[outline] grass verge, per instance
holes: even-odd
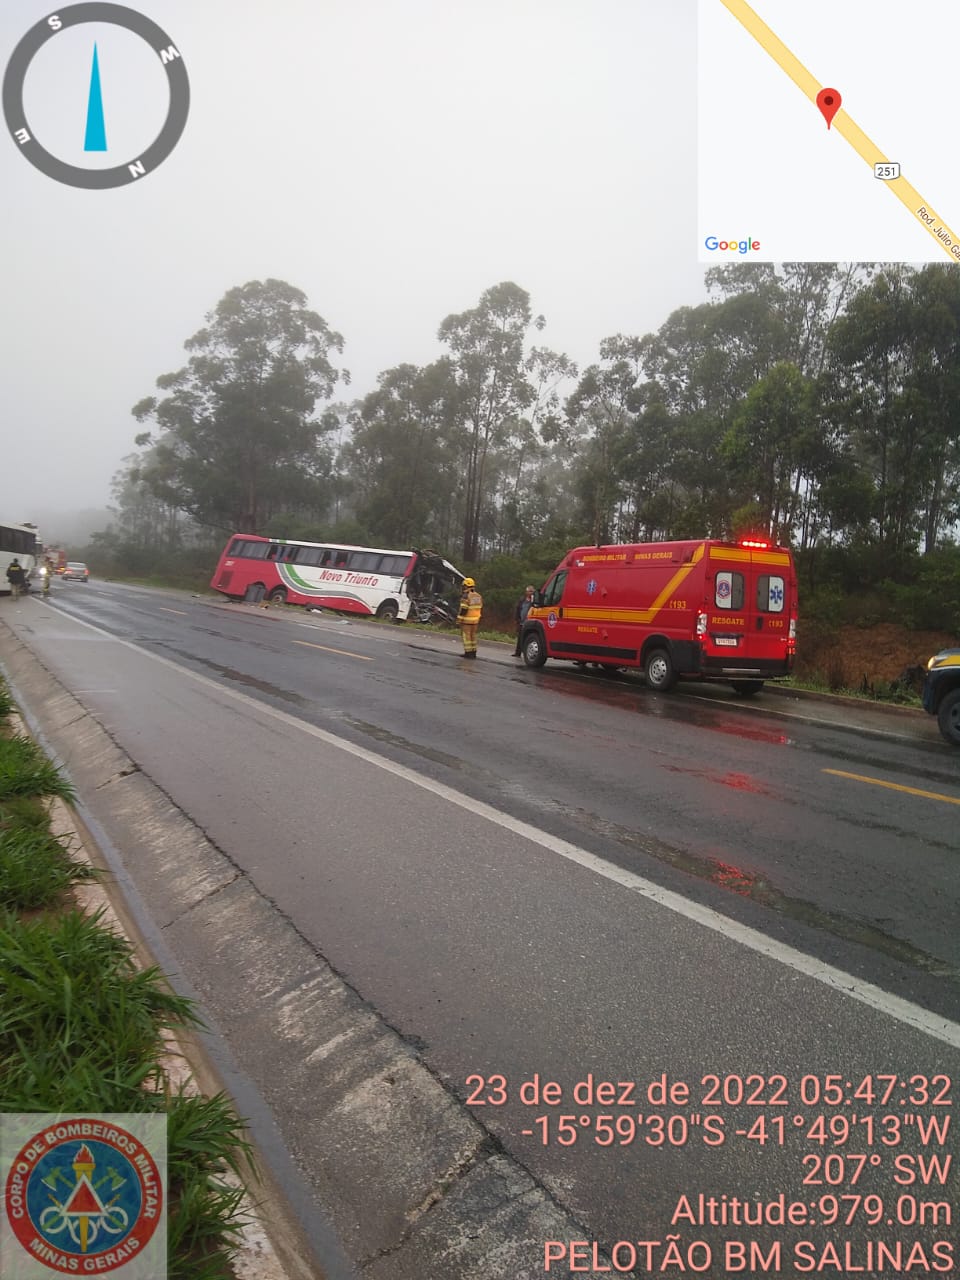
[[[138,968],[129,942],[104,927],[100,914],[85,915],[70,898],[70,886],[97,874],[71,858],[67,849],[51,834],[44,800],[51,796],[72,800],[73,790],[30,738],[9,735],[3,721],[14,708],[9,694],[0,681],[0,1108],[7,1112],[93,1113],[164,1112],[167,1118],[168,1162],[168,1275],[171,1280],[232,1280],[230,1261],[241,1239],[243,1191],[224,1175],[240,1177],[252,1153],[226,1095],[206,1097],[170,1087],[161,1067],[166,1035],[200,1025],[190,1001],[171,991],[158,968]]]

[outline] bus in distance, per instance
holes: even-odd
[[[10,594],[10,585],[5,574],[13,559],[17,559],[26,572],[28,584],[37,564],[39,552],[39,547],[36,528],[30,524],[0,524],[0,592]]]
[[[405,621],[415,608],[427,602],[458,598],[464,575],[435,551],[413,549],[399,550],[270,538],[238,532],[230,537],[209,585],[232,601],[260,599],[354,614],[397,622]]]

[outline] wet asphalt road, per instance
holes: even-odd
[[[670,695],[654,695],[632,674],[613,679],[558,663],[530,672],[502,646],[486,645],[476,665],[461,661],[455,639],[405,627],[385,627],[306,613],[216,608],[196,600],[100,584],[64,584],[56,606],[127,639],[317,724],[668,886],[677,889],[908,996],[955,1017],[960,1004],[952,979],[960,983],[960,846],[958,806],[855,779],[860,777],[960,798],[960,755],[939,740],[932,717],[884,716],[866,730],[855,708],[840,714],[850,722],[844,727],[794,718],[772,695],[746,704],[723,686],[685,685]],[[816,702],[795,709],[816,718]],[[905,962],[906,972],[898,976],[889,961]]]
[[[602,1239],[660,1231],[681,1189],[704,1190],[701,1160],[714,1160],[707,1190],[784,1190],[797,1181],[795,1153],[765,1151],[762,1177],[750,1143],[728,1144],[691,1162],[691,1144],[651,1148],[634,1140],[610,1149],[541,1141],[530,1108],[519,1107],[515,1086],[536,1073],[571,1086],[590,1071],[607,1079],[702,1078],[711,1071],[782,1073],[793,1082],[806,1073],[951,1070],[960,1077],[960,1054],[831,991],[815,990],[792,969],[631,897],[615,873],[630,873],[903,999],[960,1021],[960,756],[940,742],[930,719],[849,713],[849,724],[831,724],[815,705],[774,698],[743,705],[731,692],[691,686],[666,696],[652,694],[634,677],[610,679],[551,664],[535,673],[482,642],[480,661],[466,664],[446,637],[313,615],[220,607],[185,596],[94,583],[62,584],[49,608],[27,601],[15,629],[152,779],[261,886],[335,968],[473,1108],[493,1136]],[[345,740],[603,860],[614,878],[569,864],[427,791],[351,769],[280,724],[217,708],[208,691],[125,652],[65,614]],[[468,1076],[507,1078],[511,1101],[479,1111],[490,1090]]]

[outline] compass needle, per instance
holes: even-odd
[[[168,34],[147,16],[123,5],[100,0],[69,5],[35,23],[20,40],[10,57],[2,79],[2,113],[7,129],[22,156],[38,170],[54,180],[82,189],[104,190],[138,182],[144,176],[153,173],[175,148],[186,126],[190,103],[189,80],[181,53]],[[83,152],[90,156],[86,164],[71,164],[57,156],[28,126],[24,100],[25,81],[33,58],[49,40],[58,40],[64,30],[98,22],[130,32],[141,40],[166,81],[168,97],[165,117],[152,141],[129,134],[130,110],[118,112],[116,97],[124,91],[124,67],[130,81],[129,60],[117,59],[115,44],[106,41],[114,153],[124,150],[132,142],[148,143],[143,150],[128,152],[126,161],[105,166],[93,154],[108,152],[98,43],[94,44],[89,84]],[[76,150],[74,129],[80,130],[74,114],[65,123],[71,133],[63,144],[66,151]],[[140,76],[144,84],[155,76]],[[154,87],[163,90],[158,79]]]
[[[94,44],[87,112],[84,151],[89,152],[106,152],[107,146],[97,44]]]

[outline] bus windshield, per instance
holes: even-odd
[[[211,587],[232,600],[267,600],[397,621],[406,620],[416,605],[459,596],[462,573],[432,550],[400,550],[266,538],[262,536],[238,533],[229,538],[211,581]]]

